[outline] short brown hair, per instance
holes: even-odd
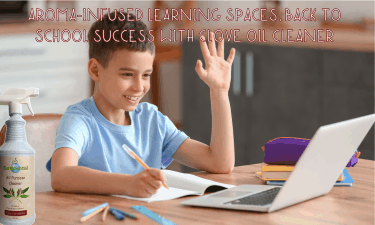
[[[115,11],[109,14],[111,19],[115,18],[114,22],[110,20],[107,13],[103,18],[103,20],[99,20],[92,24],[89,31],[88,35],[89,49],[89,59],[94,58],[98,60],[98,61],[104,68],[107,67],[110,60],[114,52],[118,50],[125,49],[133,51],[139,51],[143,52],[148,51],[153,55],[155,51],[155,47],[153,42],[148,40],[153,40],[153,37],[149,33],[147,26],[141,21],[136,21],[134,14],[129,14],[129,19],[134,21],[128,21],[128,17],[127,13],[123,13],[125,18],[122,22],[118,18],[122,18],[118,12],[116,17]],[[116,30],[120,30],[114,35],[117,40],[121,40],[118,42],[111,38],[108,42],[102,40],[98,41],[93,40],[96,38],[95,33],[96,30],[99,30],[102,35],[104,30],[106,39],[110,38],[109,37],[109,32],[113,33]],[[135,30],[132,33],[132,40],[135,40],[137,42],[129,42],[129,30]],[[141,36],[140,31],[143,30],[144,37]],[[121,34],[124,29],[122,37],[126,42],[121,39]],[[146,40],[143,42],[138,40]]]

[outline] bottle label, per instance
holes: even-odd
[[[34,183],[35,179],[34,177],[35,173],[34,164],[34,156],[29,156],[25,157],[19,156],[2,156],[0,159],[0,172],[1,186],[0,216],[7,219],[11,219],[15,220],[28,218],[34,215],[35,211],[35,187]]]

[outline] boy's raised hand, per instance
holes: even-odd
[[[162,185],[162,181],[166,181],[164,174],[161,170],[153,168],[148,168],[137,174],[133,175],[133,178],[129,186],[130,187],[129,194],[130,195],[134,197],[139,197],[143,198],[150,197],[157,192],[157,191]]]
[[[228,92],[229,90],[231,79],[231,66],[234,59],[235,54],[235,50],[233,47],[231,50],[227,60],[224,59],[224,39],[221,40],[218,45],[218,50],[216,51],[215,41],[213,32],[210,32],[210,38],[211,42],[209,42],[207,47],[206,41],[200,40],[200,45],[201,49],[205,62],[205,70],[203,68],[201,60],[198,60],[195,69],[201,79],[209,86],[211,91]],[[204,39],[203,35],[201,39]]]

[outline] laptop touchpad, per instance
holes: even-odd
[[[253,192],[247,191],[237,191],[225,190],[227,191],[223,191],[219,193],[211,195],[208,197],[212,197],[229,198],[235,198],[237,197],[246,195],[251,193]]]

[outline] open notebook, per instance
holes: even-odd
[[[167,200],[175,199],[181,197],[191,195],[202,195],[209,189],[209,191],[216,191],[228,188],[235,187],[235,185],[226,184],[213,181],[198,177],[194,175],[177,172],[169,170],[161,170],[164,172],[167,182],[166,182],[169,187],[169,190],[162,186],[154,195],[148,198],[140,198],[123,195],[113,195],[113,196],[135,200],[147,202],[151,202]]]

